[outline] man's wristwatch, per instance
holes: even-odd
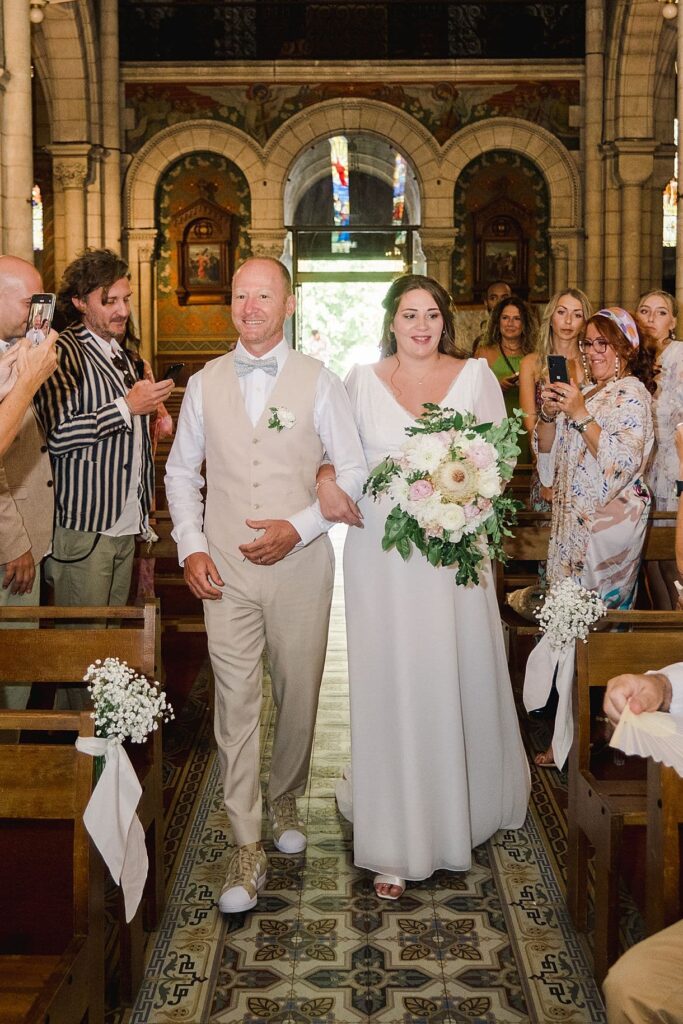
[[[677,497],[680,497],[683,493],[683,480],[676,480],[676,493]]]

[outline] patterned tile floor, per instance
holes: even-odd
[[[267,840],[270,876],[254,912],[224,918],[216,908],[231,839],[222,804],[214,755],[202,762],[195,806],[183,841],[163,923],[151,941],[146,976],[129,1019],[132,1024],[183,1022],[190,1024],[448,1024],[516,1024],[523,1021],[602,1022],[606,1017],[592,977],[590,956],[569,922],[555,860],[550,856],[541,816],[533,805],[523,830],[499,833],[475,852],[473,868],[465,874],[440,873],[421,885],[411,885],[400,902],[379,901],[374,895],[369,875],[353,867],[351,826],[337,815],[333,785],[349,755],[347,689],[341,576],[338,572],[331,632],[308,791],[299,804],[310,838],[305,856],[282,857]],[[272,735],[272,704],[266,696],[262,724],[263,774],[267,773]]]

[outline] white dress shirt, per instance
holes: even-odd
[[[177,544],[180,565],[190,553],[208,551],[208,544],[202,528],[204,510],[201,489],[205,484],[200,470],[205,457],[205,439],[203,421],[203,397],[200,371],[189,378],[176,429],[174,443],[166,464],[165,486],[174,528],[172,535]],[[339,486],[355,500],[359,498],[368,473],[365,459],[346,390],[338,377],[323,367],[318,378],[314,403],[314,426],[329,460],[334,464]],[[289,354],[288,343],[284,339],[261,358],[276,357],[278,366],[277,377],[258,369],[238,379],[248,418],[254,427],[262,415]],[[287,518],[301,538],[298,548],[309,543],[333,525],[322,516],[318,501]],[[238,340],[234,354],[253,358]]]
[[[142,463],[142,430],[140,417],[132,415],[125,398],[121,397],[114,401],[128,426],[132,424],[134,435],[134,446],[129,490],[121,514],[115,523],[107,530],[102,531],[103,535],[115,537],[138,535],[143,527],[140,515],[139,492],[141,485]],[[112,362],[112,369],[121,379],[125,387],[122,371],[113,365],[113,359],[120,355],[125,359],[122,348],[115,339],[107,341],[90,331],[91,335],[107,358]]]
[[[671,683],[672,691],[671,705],[669,710],[672,715],[683,716],[683,661],[661,669],[659,672],[667,677]]]

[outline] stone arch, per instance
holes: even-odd
[[[609,128],[611,122],[611,136],[617,138],[653,138],[655,113],[653,102],[658,71],[658,54],[663,36],[667,38],[671,30],[666,31],[660,7],[645,0],[631,0],[617,11],[617,17],[613,26],[608,52],[607,85],[608,113],[606,120]],[[633,99],[647,97],[648,101],[644,107]]]
[[[444,148],[442,176],[451,186],[450,196],[461,173],[474,157],[494,149],[509,150],[520,153],[535,164],[545,179],[549,191],[551,218],[551,228],[578,231],[581,223],[581,190],[579,172],[569,151],[547,130],[530,122],[510,117],[496,117],[466,127],[454,135]]]
[[[165,170],[181,157],[199,151],[211,152],[225,157],[238,166],[245,176],[252,195],[264,177],[264,169],[261,151],[251,138],[240,130],[217,121],[198,119],[173,125],[154,135],[138,152],[128,168],[125,180],[125,223],[128,230],[149,230],[155,227],[155,197],[157,184]]]
[[[100,119],[98,44],[96,40],[96,27],[91,7],[78,5],[53,9],[47,5],[43,22],[38,26],[32,48],[50,111],[53,143],[76,140],[97,143]]]
[[[279,223],[284,223],[284,196],[287,179],[304,148],[336,133],[364,133],[380,136],[404,156],[415,173],[424,223],[426,216],[425,204],[427,199],[425,182],[438,177],[439,159],[439,146],[431,134],[411,116],[394,106],[378,101],[343,98],[323,102],[299,112],[283,124],[270,138],[264,149],[264,177],[273,184],[272,198],[278,195],[279,207],[276,216]]]

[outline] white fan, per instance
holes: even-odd
[[[29,15],[30,21],[34,24],[39,24],[44,20],[45,8],[57,4],[78,2],[76,0],[30,0],[30,6]]]
[[[672,768],[683,778],[683,717],[675,716],[661,712],[643,713],[635,715],[626,704],[609,744],[621,750],[626,754],[652,758]]]

